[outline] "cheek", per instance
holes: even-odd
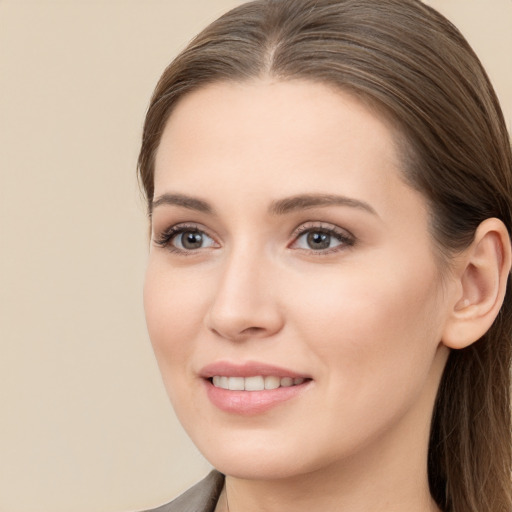
[[[183,273],[170,271],[168,265],[150,259],[144,282],[144,306],[147,326],[149,335],[167,394],[177,413],[186,412],[185,418],[181,418],[182,423],[189,416],[196,418],[201,416],[201,411],[190,407],[195,401],[190,399],[190,385],[194,377],[191,366],[199,332],[204,324],[202,314],[204,295],[195,280],[184,278]]]
[[[436,385],[435,362],[438,344],[439,295],[434,274],[424,267],[423,274],[418,274],[415,269],[400,265],[401,272],[387,274],[385,279],[380,272],[371,270],[364,273],[349,272],[336,279],[315,279],[315,287],[304,284],[303,292],[309,291],[308,301],[300,300],[300,294],[288,295],[295,298],[295,326],[297,334],[308,346],[308,353],[320,377],[318,385],[325,404],[333,404],[326,418],[318,411],[319,421],[324,421],[323,429],[344,433],[338,437],[338,449],[347,449],[347,440],[352,439],[353,447],[388,429],[406,415],[420,414],[429,408],[428,398]]]
[[[201,316],[203,307],[202,301],[204,297],[197,283],[191,279],[187,280],[178,272],[171,272],[166,267],[150,261],[146,274],[144,286],[144,306],[147,325],[149,334],[160,368],[164,373],[167,366],[179,367],[193,350],[194,340],[203,323]]]
[[[287,295],[293,303],[297,325],[322,365],[331,368],[335,365],[343,371],[329,373],[334,376],[345,379],[356,387],[364,387],[364,382],[375,382],[375,378],[395,383],[398,378],[406,379],[416,372],[426,373],[439,341],[442,307],[436,268],[432,264],[419,270],[414,263],[403,262],[381,273],[377,265],[367,266],[361,271],[353,267],[330,273],[324,277],[316,275],[313,283],[302,279],[303,293],[288,291]]]

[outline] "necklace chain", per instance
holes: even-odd
[[[227,512],[230,512],[229,503],[228,499],[227,486],[225,488],[225,497]]]

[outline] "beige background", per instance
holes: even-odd
[[[180,429],[168,405],[145,330],[141,292],[146,253],[146,222],[135,179],[135,163],[143,117],[152,88],[166,64],[197,30],[226,9],[241,2],[234,0],[0,0],[0,469],[0,512],[117,512],[141,509],[165,502],[209,470]],[[501,97],[509,125],[512,121],[512,0],[431,0],[431,4],[441,9],[461,28],[481,56]]]

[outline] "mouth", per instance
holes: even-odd
[[[303,384],[307,379],[303,377],[282,377],[274,375],[259,375],[246,377],[238,376],[224,376],[216,375],[208,379],[214,387],[234,391],[255,391],[274,390],[280,388],[284,388],[296,386]]]
[[[213,405],[226,413],[245,416],[251,416],[263,414],[270,410],[296,400],[310,389],[312,389],[313,379],[309,376],[287,369],[263,363],[253,362],[246,362],[239,364],[224,361],[220,361],[204,367],[199,373],[205,385],[206,394]]]

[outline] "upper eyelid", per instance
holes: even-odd
[[[219,247],[219,243],[217,238],[209,233],[207,229],[203,228],[201,224],[186,222],[180,222],[169,226],[161,231],[156,231],[152,236],[152,243],[159,247],[177,255],[186,256],[190,256],[202,254],[204,250],[209,250],[213,247],[201,247],[194,249],[188,249],[175,246],[174,240],[182,234],[188,232],[196,232],[204,234],[208,238],[212,240]]]
[[[196,231],[204,234],[213,240],[218,244],[218,238],[212,235],[206,227],[199,223],[184,222],[180,222],[168,226],[161,230],[155,230],[152,234],[152,241],[158,246],[168,246],[173,238],[186,231]]]
[[[323,221],[308,221],[302,222],[293,229],[290,235],[291,239],[290,244],[292,244],[303,234],[316,229],[331,233],[345,239],[349,239],[355,241],[356,237],[347,229],[331,223]],[[168,235],[170,240],[172,237],[177,235],[181,232],[189,230],[203,233],[217,243],[219,243],[219,237],[212,233],[211,230],[201,223],[184,221],[173,224],[161,230],[155,231],[153,233],[152,239],[157,243],[162,240]]]
[[[322,221],[306,221],[299,224],[293,229],[291,234],[293,235],[309,229],[323,229],[334,232],[338,231],[346,233],[351,236],[353,236],[349,230],[328,222]],[[186,229],[195,229],[199,231],[204,231],[207,235],[210,231],[209,228],[201,223],[184,221],[169,225],[165,228],[157,231],[160,233],[164,233],[172,230],[176,230],[181,228]],[[156,234],[157,230],[152,232]]]
[[[160,230],[153,231],[153,234],[155,237],[162,236],[168,233],[174,233],[182,230],[186,231],[186,230],[203,232],[209,236],[212,237],[209,229],[205,226],[200,223],[192,222],[179,222],[174,224],[168,225],[164,228]]]
[[[293,232],[293,235],[296,236],[300,235],[305,232],[312,230],[322,230],[355,239],[355,236],[347,229],[327,222],[321,221],[306,221],[308,222],[303,222],[297,226]]]
[[[348,230],[337,225],[318,221],[308,221],[310,222],[301,223],[295,230],[292,241],[287,246],[289,249],[298,251],[319,257],[337,253],[352,247],[358,242],[357,238]],[[294,246],[299,243],[299,239],[305,234],[316,231],[319,232],[324,232],[337,239],[341,243],[334,247],[316,250],[303,248]]]

